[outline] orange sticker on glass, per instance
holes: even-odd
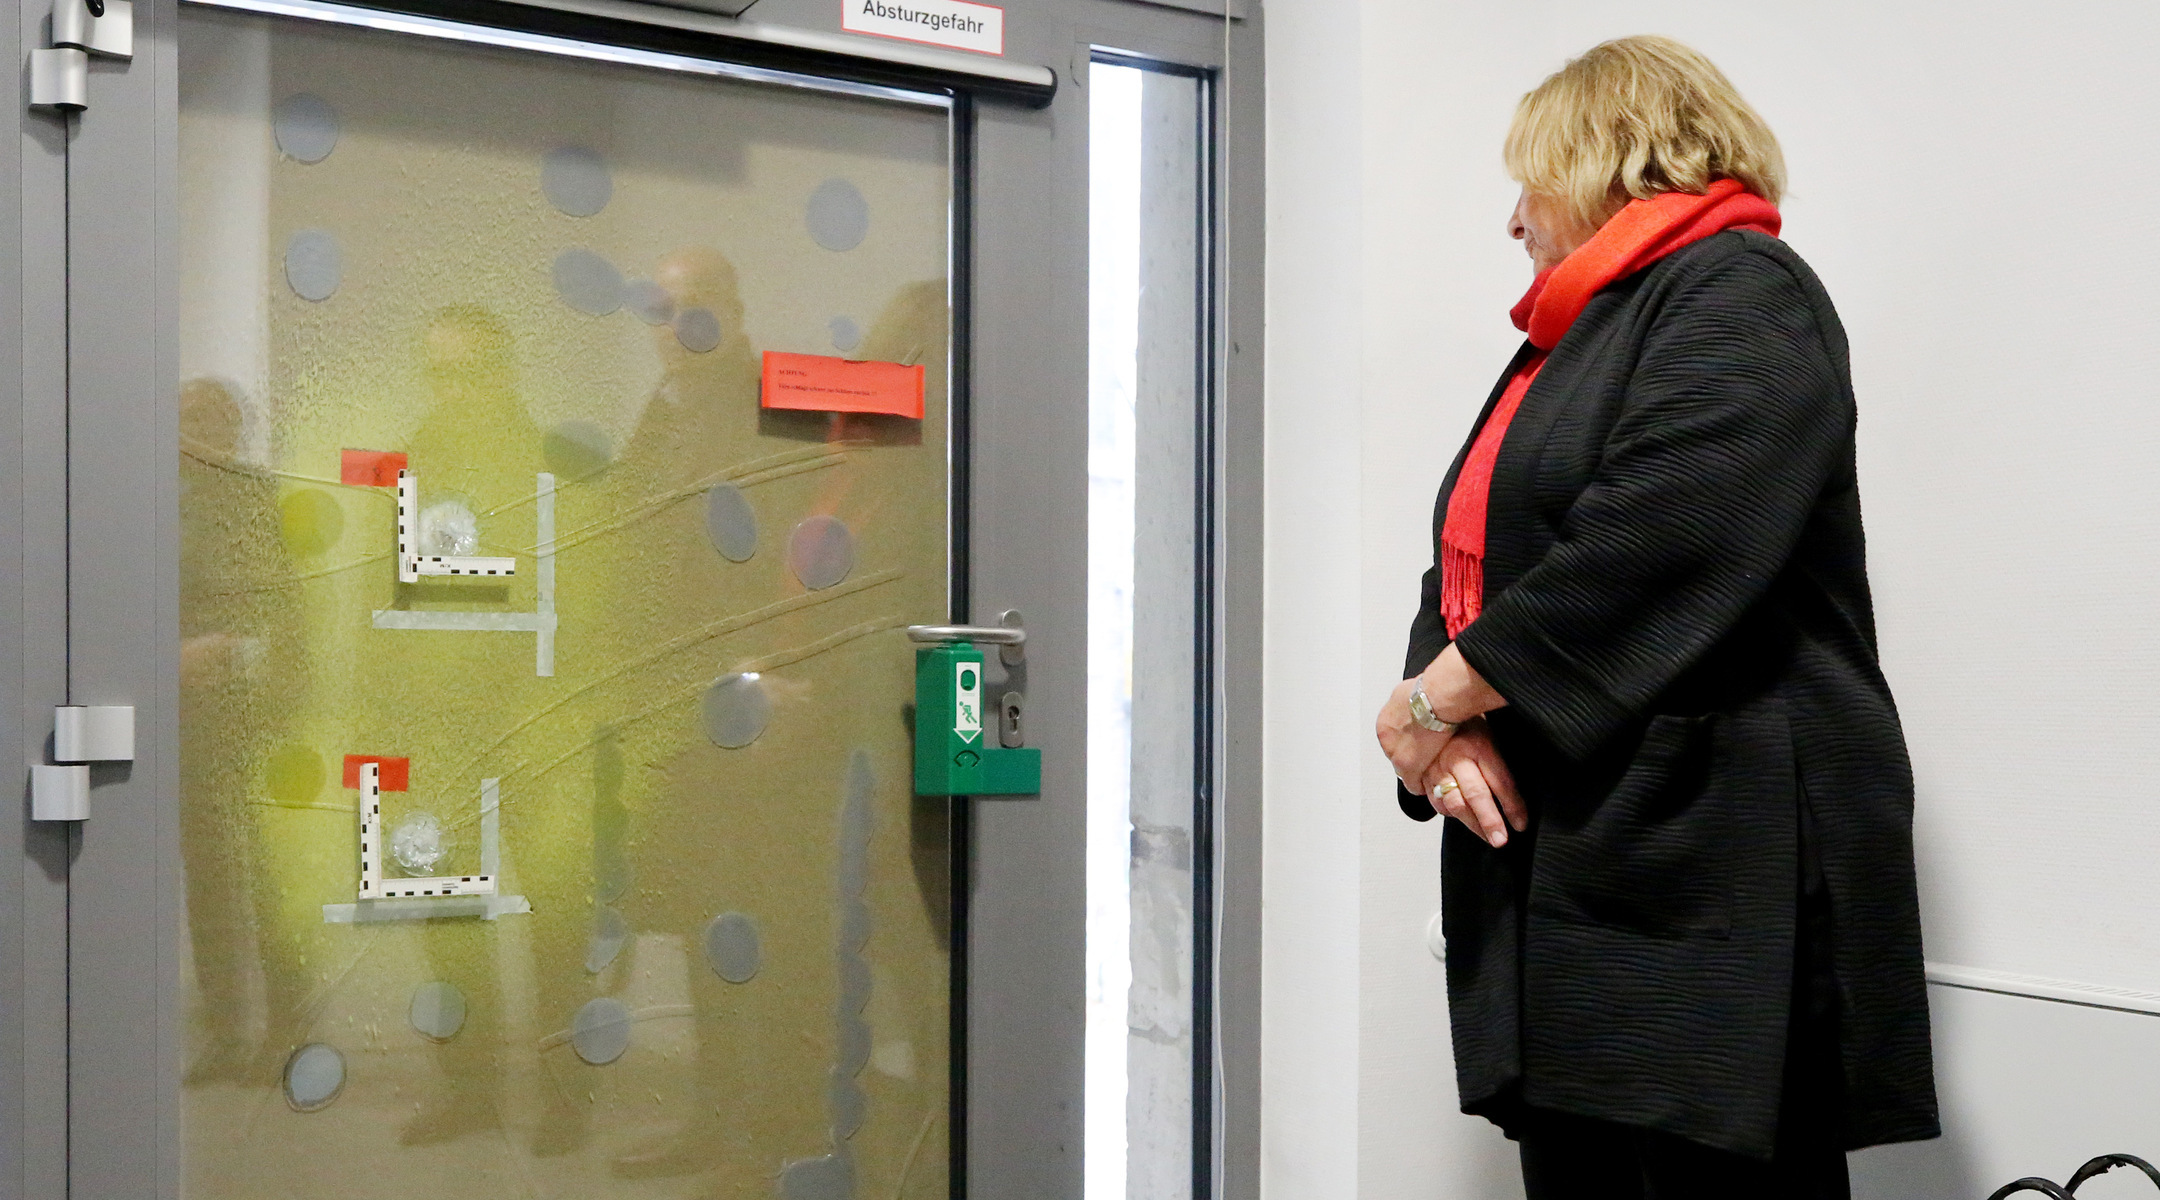
[[[378,785],[382,792],[409,790],[409,758],[366,755],[346,755],[343,764],[343,786],[347,789],[357,789],[360,785],[360,772],[362,765],[371,762],[379,765]]]
[[[398,473],[407,467],[407,454],[400,452],[343,449],[341,464],[341,482],[348,485],[379,487],[396,487]]]
[[[760,403],[764,408],[807,411],[882,414],[918,419],[925,417],[925,367],[877,361],[858,361],[822,356],[769,351],[764,353]]]

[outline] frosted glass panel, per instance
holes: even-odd
[[[321,25],[187,10],[182,21],[182,845],[187,884],[185,1178],[189,1196],[867,1197],[947,1195],[949,871],[945,808],[911,796],[907,714],[914,660],[901,628],[946,617],[949,112],[938,108]],[[773,351],[919,366],[924,417],[761,409],[762,356]]]

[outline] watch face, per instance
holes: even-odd
[[[1421,681],[1413,687],[1409,702],[1409,707],[1414,721],[1422,727],[1434,731],[1440,731],[1449,727],[1449,723],[1439,720],[1431,709],[1428,697],[1424,695]]]

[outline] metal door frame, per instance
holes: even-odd
[[[0,692],[14,719],[0,722],[0,751],[16,762],[45,761],[43,739],[53,706],[67,703],[66,428],[64,151],[61,130],[17,105],[3,127],[13,149],[0,153],[0,261],[13,283],[0,287],[0,365],[19,399],[19,420],[0,422],[0,559],[19,567],[13,613],[0,626]],[[0,823],[0,1075],[0,1163],[16,1164],[0,1181],[0,1198],[61,1196],[66,1186],[67,1122],[67,928],[69,829],[28,820],[27,771],[18,777],[17,819]],[[46,22],[25,9],[0,30],[0,40],[18,63],[42,36]]]
[[[1047,110],[979,109],[975,298],[980,313],[1030,312],[1069,335],[1046,347],[1038,329],[993,320],[975,322],[975,420],[997,423],[1002,443],[1048,448],[1073,477],[1056,481],[1068,502],[1012,520],[1009,498],[1041,494],[1046,474],[1025,455],[974,465],[976,543],[1025,546],[1047,524],[1060,545],[1086,546],[1088,123],[1086,72],[1098,53],[1186,68],[1210,78],[1213,103],[1207,165],[1212,256],[1204,275],[1212,389],[1212,460],[1202,465],[1203,504],[1210,512],[1208,629],[1199,659],[1212,695],[1212,855],[1196,865],[1196,883],[1210,893],[1195,909],[1196,935],[1205,939],[1195,985],[1212,980],[1194,1063],[1208,1075],[1194,1110],[1212,1112],[1212,1145],[1195,1146],[1198,1197],[1258,1200],[1260,1135],[1260,681],[1262,549],[1263,45],[1260,4],[1234,21],[1184,10],[1192,0],[1043,0],[1010,8],[1043,21],[1041,57],[1059,73],[1059,93]],[[1045,784],[1075,799],[1061,807],[976,803],[976,855],[996,865],[973,877],[970,962],[1004,980],[1028,980],[1026,1005],[980,988],[969,989],[970,1145],[965,1177],[975,1196],[1078,1198],[1082,1193],[1081,1114],[1038,1085],[1043,1078],[1069,1081],[1059,1091],[1078,1097],[1083,1066],[1085,922],[1083,756],[1075,745],[1064,758],[1045,752]],[[1018,603],[1030,614],[1031,707],[1075,728],[1085,728],[1086,566],[1083,554],[1047,581],[986,560],[974,571],[977,620]],[[1047,279],[1016,267],[1048,239],[1058,274]],[[1037,612],[1051,612],[1054,642],[1036,657]],[[1047,304],[1027,305],[1049,287],[1062,287]],[[1058,683],[1046,698],[1037,680]]]
[[[1095,46],[1220,73],[1215,144],[1217,398],[1214,679],[1217,702],[1213,1094],[1215,1145],[1207,1150],[1215,1196],[1258,1197],[1259,768],[1261,23],[1121,0],[1016,0],[1008,5],[1010,57],[1051,65],[1061,86],[1047,109],[960,98],[954,151],[963,158],[956,253],[954,423],[972,442],[1014,451],[959,458],[969,587],[955,596],[955,618],[983,619],[1011,606],[1029,614],[1032,726],[1074,732],[1045,754],[1045,800],[969,802],[955,825],[973,849],[957,856],[956,919],[967,931],[954,1013],[966,1046],[953,1079],[955,1193],[1079,1198],[1083,1006],[1086,453],[1086,68]],[[91,108],[66,122],[15,106],[16,155],[0,154],[13,185],[0,190],[0,246],[11,247],[20,287],[0,285],[0,367],[20,378],[21,423],[0,422],[0,558],[21,564],[21,620],[0,622],[0,692],[14,699],[18,721],[0,724],[0,741],[38,762],[54,704],[134,703],[141,714],[134,765],[96,768],[92,821],[72,831],[18,820],[0,834],[0,1159],[0,1200],[180,1195],[178,743],[177,0],[136,0],[134,61],[92,65]],[[833,0],[762,0],[758,19],[837,33]],[[47,6],[28,0],[8,37],[19,64],[47,36]],[[704,57],[740,59],[722,39],[707,38]],[[1041,562],[1044,542],[1073,548]]]

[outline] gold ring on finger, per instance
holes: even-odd
[[[1442,777],[1438,787],[1438,794],[1445,795],[1459,789],[1460,785],[1452,776]]]

